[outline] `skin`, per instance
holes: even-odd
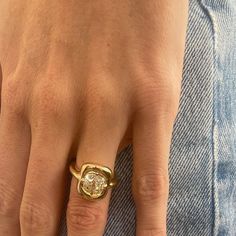
[[[0,59],[2,71],[1,76],[0,159],[0,235],[23,236],[48,236],[57,235],[65,196],[66,184],[69,180],[68,166],[72,158],[76,158],[78,168],[84,162],[94,162],[113,168],[117,154],[128,144],[133,143],[134,159],[134,168],[132,182],[133,195],[137,210],[137,236],[166,236],[166,217],[169,186],[168,161],[173,125],[178,111],[187,23],[188,0],[122,0],[118,1],[102,0],[98,1],[68,0],[31,0],[1,0],[0,5]],[[103,200],[92,202],[83,199],[76,193],[76,179],[72,178],[70,196],[67,208],[68,236],[102,236],[106,222],[110,194]]]

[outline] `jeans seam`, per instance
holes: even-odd
[[[212,213],[213,217],[212,222],[212,236],[217,236],[218,232],[219,220],[219,204],[217,185],[217,172],[218,150],[218,136],[217,115],[216,109],[217,103],[216,101],[217,97],[217,68],[216,70],[217,64],[217,46],[218,48],[217,39],[217,25],[213,15],[210,10],[210,6],[206,5],[205,0],[199,0],[199,2],[208,18],[211,25],[213,40],[213,49],[212,47],[213,53],[213,74],[215,75],[212,83],[213,89],[213,96],[212,94],[213,99],[212,106],[213,111],[212,118],[212,138],[211,136],[212,144],[212,154],[213,158],[212,163]]]

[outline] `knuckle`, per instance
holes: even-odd
[[[10,187],[9,184],[4,183],[6,182],[1,181],[0,184],[0,218],[4,218],[15,217],[19,212],[19,204],[20,199],[19,198],[15,192],[15,190]]]
[[[118,104],[118,98],[116,90],[111,84],[112,83],[107,83],[101,84],[101,82],[99,82],[99,83],[88,86],[87,97],[87,101],[91,107],[91,109],[95,109],[98,110],[98,109],[103,112],[106,111],[113,111],[116,107]]]
[[[85,115],[85,119],[91,122],[99,121],[102,116],[103,120],[107,122],[107,128],[114,127],[114,121],[119,122],[119,119],[122,119],[121,115],[124,108],[122,101],[119,96],[116,89],[109,83],[103,86],[100,84],[96,87],[93,85],[88,87],[86,99]]]
[[[95,231],[99,225],[103,225],[105,221],[106,213],[103,208],[98,206],[99,205],[94,205],[90,203],[81,203],[84,201],[75,201],[71,200],[68,205],[67,212],[67,221],[68,225],[72,231],[78,232],[85,231]]]
[[[46,205],[42,204],[36,203],[35,198],[31,198],[34,200],[23,200],[22,203],[20,210],[20,224],[24,232],[45,232],[49,231],[50,227],[52,224],[52,213],[51,215],[49,209]]]
[[[137,177],[137,179],[135,182],[134,188],[134,192],[135,198],[143,204],[152,202],[161,198],[166,198],[168,195],[168,187],[169,183],[168,179],[168,175],[163,172],[165,171],[159,170],[154,173],[148,174],[141,176]]]
[[[22,113],[24,110],[24,106],[25,98],[26,94],[24,94],[24,90],[20,78],[19,80],[19,76],[14,76],[16,77],[9,77],[5,80],[4,81],[2,89],[2,103],[3,107],[7,112],[8,115],[19,116],[17,115],[22,115]]]
[[[52,118],[61,119],[67,112],[70,107],[70,98],[68,94],[65,89],[61,86],[49,80],[43,79],[35,89],[33,93],[32,100],[32,105],[33,103],[32,110],[38,115],[37,117],[45,119],[46,118]]]
[[[141,113],[151,113],[162,114],[169,117],[176,116],[178,110],[181,91],[181,83],[178,81],[180,80],[172,79],[174,77],[170,75],[169,76],[165,75],[152,75],[153,78],[148,80],[147,79],[143,79],[137,90],[137,97],[139,98],[137,106],[137,111]]]

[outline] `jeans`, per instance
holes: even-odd
[[[172,140],[169,164],[170,185],[167,226],[169,236],[236,236],[236,0],[190,0],[189,18],[185,54],[181,97],[179,111],[175,121]],[[135,208],[131,193],[132,157],[132,146],[130,145],[120,153],[116,163],[116,171],[121,180],[119,186],[113,190],[105,236],[135,236]],[[65,213],[61,225],[61,236],[66,236]]]

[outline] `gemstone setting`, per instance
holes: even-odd
[[[108,180],[105,174],[103,173],[98,169],[94,170],[95,169],[90,169],[84,172],[79,185],[78,186],[78,191],[80,192],[82,191],[88,198],[95,199],[103,197],[106,193],[107,192]]]

